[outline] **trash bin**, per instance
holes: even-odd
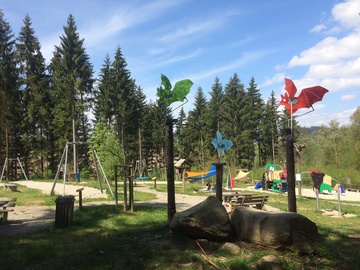
[[[71,196],[59,196],[56,200],[56,207],[55,222],[55,226],[58,227],[71,227],[73,219],[74,206],[75,196],[69,195]]]

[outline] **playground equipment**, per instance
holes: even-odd
[[[189,181],[193,181],[202,180],[212,176],[216,174],[216,166],[214,164],[210,167],[209,171],[194,172],[186,171],[187,177],[188,177],[187,180]]]
[[[134,179],[139,180],[148,180],[149,178],[149,173],[147,168],[146,161],[145,159],[141,160],[136,160],[134,172],[135,177],[137,174],[138,176]]]
[[[2,181],[7,163],[11,161],[14,161],[18,163],[24,176],[26,180],[28,180],[27,176],[24,170],[19,158],[18,157],[16,158],[9,158],[9,159],[7,158],[5,159],[1,175],[0,179],[0,183]]]
[[[335,179],[329,175],[320,172],[315,170],[311,170],[309,171],[313,181],[313,189],[318,191],[321,195],[325,191],[329,192],[327,193],[332,193],[333,190],[340,191],[340,193],[345,193],[345,191],[341,184]]]
[[[282,192],[287,191],[287,174],[286,170],[281,170],[283,169],[277,170],[277,165],[270,163],[269,162],[266,166],[261,183],[261,185],[258,182],[255,188],[260,188],[260,185],[263,190],[271,190],[275,192]]]
[[[58,179],[59,179],[60,172],[62,169],[63,173],[63,196],[65,196],[65,187],[67,178],[68,162],[68,153],[69,145],[73,145],[75,143],[69,142],[67,142],[64,149],[57,172],[55,176],[54,182],[51,190],[50,195],[54,195],[54,190]],[[99,171],[98,166],[99,165],[104,178],[105,179],[112,197],[114,198],[114,195],[111,188],[108,180],[105,173],[102,165],[97,154],[93,145],[93,143],[89,142],[76,142],[75,144],[84,144],[91,145],[96,173],[100,188],[102,194],[103,190],[102,185],[100,179],[100,175]]]

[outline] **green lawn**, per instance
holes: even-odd
[[[267,254],[273,254],[283,261],[283,269],[360,269],[360,203],[342,202],[342,212],[356,215],[352,217],[343,217],[337,218],[327,217],[316,211],[316,200],[303,198],[297,200],[297,208],[299,213],[304,215],[317,224],[322,239],[320,245],[314,254],[307,256],[290,252],[270,250],[245,243],[238,243],[241,248],[241,255],[233,255],[228,252],[218,251],[221,243],[212,243],[206,251],[206,256],[192,239],[181,236],[174,236],[167,228],[167,209],[141,206],[135,206],[135,213],[124,212],[121,206],[118,210],[113,206],[85,206],[82,210],[75,213],[72,227],[64,229],[52,228],[24,235],[6,236],[1,236],[0,255],[0,269],[215,269],[208,260],[215,264],[221,269],[253,269],[252,264],[258,259]],[[55,197],[40,193],[39,191],[29,189],[16,195],[20,199],[18,205],[55,205]],[[268,205],[287,210],[287,198],[285,194],[270,194]],[[192,194],[202,188],[201,184],[192,184],[186,183],[186,194]],[[135,201],[139,200],[143,201],[152,199],[154,195],[135,192]],[[0,197],[9,197],[9,192],[0,188]],[[176,193],[182,193],[182,187],[176,185]],[[158,189],[167,189],[163,185],[157,185]],[[329,208],[334,203],[327,201]]]

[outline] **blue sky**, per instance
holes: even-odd
[[[97,76],[107,53],[112,60],[116,49],[120,45],[132,76],[150,100],[156,100],[156,89],[161,82],[160,75],[164,74],[174,83],[182,79],[189,79],[195,82],[188,97],[189,102],[184,105],[185,112],[193,108],[193,97],[200,86],[207,95],[217,76],[224,88],[235,72],[247,88],[250,78],[254,77],[263,99],[267,101],[273,89],[280,102],[280,96],[284,91],[284,78],[291,78],[299,90],[319,84],[329,90],[322,100],[314,105],[315,111],[297,118],[301,126],[326,125],[332,120],[336,120],[342,125],[350,124],[349,119],[360,103],[360,0],[294,0],[290,1],[272,0],[228,0],[224,1],[212,0],[125,0],[36,0],[32,1],[14,0],[0,0],[0,6],[15,35],[19,33],[25,15],[29,14],[35,34],[39,38],[42,48],[42,52],[48,63],[51,59],[54,46],[60,44],[60,39],[69,14],[74,15],[80,38],[85,38],[84,45]],[[306,113],[307,109],[298,111],[295,115]],[[178,112],[173,113],[177,118]]]

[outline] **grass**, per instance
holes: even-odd
[[[82,210],[75,213],[72,227],[63,229],[55,228],[48,229],[24,235],[6,236],[0,236],[0,252],[1,256],[0,269],[157,269],[215,269],[204,257],[202,252],[193,240],[180,235],[172,235],[166,227],[167,219],[167,208],[162,208],[139,206],[135,206],[135,213],[125,212],[121,209],[113,206],[85,206]],[[297,200],[298,212],[304,215],[317,224],[322,241],[315,253],[310,256],[289,252],[268,249],[242,242],[237,243],[240,247],[241,251],[240,255],[233,255],[227,251],[219,251],[220,243],[210,243],[209,248],[204,247],[206,254],[212,262],[222,269],[265,269],[260,267],[255,268],[254,264],[261,256],[272,254],[281,259],[284,269],[360,269],[360,202],[342,202],[342,212],[357,215],[349,218],[342,217],[338,218],[326,217],[316,211],[316,203],[314,199],[301,198]],[[19,204],[28,205],[32,204],[45,205],[55,205],[55,196],[50,196],[39,191],[21,187],[22,192],[17,194]],[[270,194],[268,204],[287,211],[287,196],[283,194]],[[153,194],[135,192],[135,201],[145,201],[153,198]],[[199,184],[187,184],[185,193],[192,194],[203,187]],[[12,197],[11,193],[0,188],[0,197]],[[166,186],[157,184],[157,189],[166,191]],[[176,186],[176,193],[182,193],[182,186]],[[331,207],[333,203],[326,200],[326,208]]]

